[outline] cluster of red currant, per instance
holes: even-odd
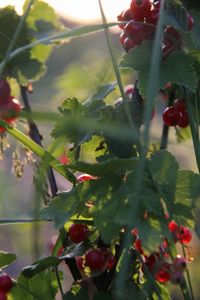
[[[6,294],[11,290],[12,286],[12,282],[11,278],[7,275],[5,274],[0,274],[0,300],[7,300],[7,298]]]
[[[92,248],[87,251],[84,256],[85,257],[79,256],[76,257],[76,262],[79,269],[81,273],[85,273],[85,266],[89,267],[91,271],[100,271],[100,272],[108,270],[112,268],[115,262],[115,257],[109,248],[104,247],[103,247],[96,248]],[[79,223],[74,223],[69,227],[67,235],[71,241],[72,242],[76,244],[80,243],[87,239],[89,234],[89,229],[87,225]],[[94,179],[93,177],[87,174],[83,174],[78,177],[78,179],[80,182],[88,180]],[[63,250],[63,246],[61,248],[57,254],[59,256]],[[53,244],[51,245],[55,245],[55,240]],[[88,203],[85,204],[88,205]]]
[[[10,96],[11,91],[10,84],[9,86],[8,82],[2,79],[1,81],[0,79],[0,118],[1,118],[7,122],[7,123],[12,124],[14,120],[18,117],[21,109],[19,100],[15,97],[11,95]],[[5,129],[1,127],[0,128],[0,132],[6,131],[5,130]]]
[[[115,258],[109,248],[101,247],[96,249],[93,248],[88,250],[85,254],[85,259],[82,257],[76,257],[77,265],[81,273],[84,271],[84,264],[94,271],[103,271],[111,269],[113,267],[115,260]],[[70,240],[74,243],[79,243],[83,241],[88,237],[89,231],[87,225],[75,223],[69,227],[68,233]]]
[[[149,256],[146,256],[142,247],[141,239],[137,236],[137,230],[134,229],[132,233],[134,237],[136,237],[135,243],[135,247],[143,257],[144,263],[142,270],[144,274],[146,273],[145,268],[147,268],[150,273],[154,276],[156,280],[163,283],[169,281],[174,284],[180,284],[184,279],[183,272],[186,270],[188,261],[186,258],[179,255],[174,259],[172,263],[167,262],[166,259],[170,256],[165,238],[163,244],[159,246],[159,251],[153,253]],[[179,226],[175,221],[168,222],[169,229],[172,234],[174,243],[179,242],[183,244],[187,244],[191,241],[192,237],[191,231],[183,226]]]
[[[168,126],[174,126],[178,125],[181,128],[186,128],[189,124],[189,120],[188,116],[186,103],[181,99],[179,98],[174,101],[174,105],[166,108],[163,114],[163,119],[164,123]]]
[[[127,23],[118,25],[123,31],[120,36],[120,41],[123,47],[127,53],[133,48],[137,45],[141,45],[143,41],[148,40],[153,40],[155,35],[156,27],[159,18],[160,0],[156,1],[152,4],[151,0],[132,0],[128,9],[122,11],[117,17],[118,21],[128,22]],[[173,27],[166,26],[163,44],[163,53],[166,58],[174,51],[178,51],[177,42],[180,47],[182,43],[181,37],[177,30]],[[192,29],[194,22],[192,16],[188,14],[188,31]],[[176,43],[173,43],[175,39]]]

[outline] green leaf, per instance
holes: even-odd
[[[40,62],[44,63],[48,58],[52,50],[52,46],[40,44],[38,45],[37,45],[31,48],[30,53],[31,53],[31,57],[32,59],[36,59]]]
[[[185,127],[187,128],[177,128],[178,131],[177,134],[178,132],[177,136],[177,140],[179,143],[184,142],[192,138],[191,130],[190,126]]]
[[[91,140],[88,142],[83,143],[81,148],[83,152],[91,153],[93,156],[95,158],[105,154],[107,150],[107,146],[103,137],[102,136],[94,135],[93,135]]]
[[[77,203],[80,201],[80,196],[78,192],[78,186],[74,186],[69,192],[61,192],[63,191],[58,192],[58,197],[55,197],[50,203],[48,207],[44,207],[40,213],[39,212],[38,217],[42,220],[53,220],[57,229],[62,227],[76,212]]]
[[[10,253],[1,251],[0,254],[0,268],[6,267],[6,266],[10,264],[15,260],[17,259],[16,255],[14,253]]]
[[[24,277],[21,273],[18,277],[18,282],[19,284],[14,285],[9,293],[9,299],[19,300],[23,299],[30,300],[34,299],[45,300],[55,300],[56,295],[58,292],[58,283],[56,275],[54,271],[51,270],[47,272],[40,272],[42,273],[36,275],[31,278]],[[61,283],[62,283],[63,279],[63,275],[61,271],[58,272]]]
[[[160,67],[160,72],[158,89],[164,89],[169,82],[177,84],[182,85],[188,88],[193,92],[194,92],[197,86],[197,81],[196,74],[194,68],[194,63],[191,57],[187,55],[182,51],[178,51],[172,53],[166,60],[161,62]],[[131,68],[138,72],[138,81],[139,79],[138,87],[143,98],[147,98],[147,86],[149,78],[149,72],[151,63],[152,47],[152,42],[148,41],[144,41],[142,45],[134,47],[128,54],[124,55],[120,63],[120,67]]]
[[[0,54],[4,57],[5,54],[13,37],[13,34],[20,20],[20,18],[15,11],[13,6],[8,6],[0,10],[0,19],[1,37],[0,50]],[[21,33],[16,41],[15,46],[14,44],[13,49],[16,49],[21,47],[29,43],[29,37],[28,39],[27,28],[25,24],[21,29]]]
[[[98,291],[98,292],[94,294],[93,300],[103,300],[101,299],[106,300],[113,300],[113,297],[107,293],[100,291]]]
[[[121,169],[126,167],[130,165],[134,165],[138,163],[138,160],[135,158],[126,159],[120,158],[122,159],[116,158],[112,158],[108,161],[96,164],[92,164],[81,161],[75,161],[72,165],[68,165],[68,167],[80,172],[87,173],[91,175],[98,176],[105,176],[109,174],[112,174],[120,170]]]
[[[168,0],[167,3],[167,8],[166,13],[167,11],[168,18],[172,26],[184,30],[182,31],[187,31],[188,29],[188,20],[187,11],[183,5],[177,0],[176,1],[172,0]]]
[[[27,85],[30,80],[34,81],[39,79],[40,76],[44,75],[46,68],[42,63],[35,59],[29,59],[26,61],[27,60],[23,60],[20,64],[18,63],[17,65],[13,66],[12,75],[12,76],[18,80],[19,84],[23,85]]]
[[[177,223],[186,227],[194,227],[194,206],[192,200],[196,199],[200,194],[200,175],[193,172],[189,170],[179,170],[179,166],[174,156],[173,156],[166,150],[161,151],[157,151],[155,154],[151,155],[149,164],[151,172],[157,186],[158,191],[161,197],[166,203],[169,214],[169,216],[177,222]]]
[[[43,256],[38,260],[34,262],[31,266],[25,267],[22,271],[22,275],[28,278],[30,278],[36,275],[37,274],[42,272],[52,267],[57,267],[60,263],[61,261],[62,260],[54,256],[51,256],[47,257]]]
[[[114,89],[115,91],[116,82],[111,82],[113,83],[110,83],[100,86],[96,92],[87,100],[85,101],[83,105],[86,106],[90,104],[94,99],[105,99],[107,95],[111,93]]]
[[[28,26],[28,27],[34,29],[37,33],[38,29],[38,20],[44,23],[44,21],[53,23],[57,22],[57,17],[53,8],[46,3],[46,2],[35,0],[27,17],[26,22]],[[29,1],[26,1],[24,5],[23,10],[25,11],[27,4],[28,6]]]
[[[64,296],[63,300],[88,300],[88,291],[87,293],[86,289],[82,288],[82,290],[81,288],[79,292],[74,295],[72,292],[67,292]]]
[[[159,250],[159,245],[161,245],[163,241],[163,236],[168,237],[170,237],[168,226],[167,222],[164,216],[160,216],[160,217],[156,216],[153,214],[148,213],[146,218],[137,218],[136,222],[139,235],[140,238],[146,255],[149,255],[154,252]]]

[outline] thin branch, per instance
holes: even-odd
[[[25,113],[26,112],[28,113],[26,114],[29,126],[29,134],[32,140],[36,142],[38,145],[42,147],[42,145],[41,141],[43,138],[38,129],[37,125],[35,124],[33,120],[32,113],[29,101],[27,94],[27,87],[25,86],[20,86],[22,99],[23,99]],[[58,190],[55,178],[51,167],[49,167],[48,170],[48,176],[52,194],[52,197],[55,197],[57,194]]]

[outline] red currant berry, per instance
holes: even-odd
[[[179,255],[173,260],[173,269],[176,270],[180,270],[178,271],[184,272],[187,268],[187,264],[188,262],[186,258]]]
[[[184,281],[184,277],[183,273],[179,270],[176,270],[172,272],[170,278],[171,283],[174,284],[180,284]]]
[[[104,255],[99,251],[96,249],[91,249],[87,251],[85,255],[85,260],[86,264],[90,267],[91,270],[101,271],[104,270],[106,263],[106,259]]]
[[[69,236],[70,240],[74,243],[79,243],[85,240],[88,236],[88,228],[87,226],[82,224],[77,224],[76,223],[72,224],[69,228]]]
[[[155,275],[156,280],[163,283],[164,282],[166,282],[170,280],[170,271],[171,265],[169,263],[165,262],[163,263],[162,263]]]
[[[143,25],[145,24],[140,24],[132,23],[132,21],[129,21],[124,28],[124,32],[127,37],[133,40],[134,44],[137,45],[141,45],[144,40],[146,40],[147,32],[147,26]]]
[[[2,104],[1,103],[0,110],[0,117],[6,121],[9,122],[11,122],[16,119],[19,115],[21,109],[20,108],[20,104],[18,99],[12,96],[10,96],[6,99],[8,100]]]
[[[125,21],[123,17],[123,12],[125,11],[123,11],[117,16],[117,20],[122,22]],[[125,24],[120,24],[119,26],[123,31],[124,27]]]
[[[11,89],[9,84],[4,80],[2,80],[4,79],[0,80],[0,104],[6,102],[8,97],[10,96]]]
[[[0,300],[7,300],[7,297],[5,292],[1,291],[0,292]]]
[[[180,236],[179,241],[184,244],[187,244],[191,241],[192,237],[192,231],[191,233],[190,229],[188,229],[182,226],[180,226]]]
[[[145,259],[145,264],[149,271],[152,275],[155,275],[159,268],[159,263],[158,263],[160,260],[160,255],[158,253],[154,253],[152,254],[148,257],[145,258],[144,261]],[[142,267],[143,274],[144,272],[145,274],[145,272]]]
[[[69,160],[66,155],[66,150],[61,156],[59,159],[59,161],[63,164],[68,164],[69,162]]]
[[[179,239],[180,227],[175,221],[172,221],[172,222],[168,224],[169,229],[172,234],[174,243],[177,243]]]
[[[186,103],[181,99],[179,98],[175,100],[174,103],[174,107],[178,110],[182,112],[185,112],[187,110],[187,106]]]
[[[133,39],[127,37],[126,39],[125,37],[123,48],[124,46],[124,49],[128,54],[130,50],[136,46],[136,45]]]
[[[169,44],[165,44],[162,48],[163,56],[164,59],[168,58],[170,55],[171,54],[176,51],[177,51],[173,45]]]
[[[189,124],[189,120],[188,113],[186,112],[182,112],[182,117],[178,123],[178,126],[182,128],[186,128]]]
[[[143,17],[147,17],[150,12],[151,8],[152,5],[150,0],[132,0],[130,4],[130,8],[133,13],[134,16],[136,20],[141,21],[145,18]]]
[[[166,108],[163,114],[163,119],[164,123],[168,126],[174,126],[178,125],[178,123],[182,117],[182,113],[179,111],[175,109],[176,108],[171,106]]]
[[[138,236],[135,242],[135,247],[138,251],[140,254],[144,254],[142,247],[142,244],[140,239],[139,238]]]
[[[134,85],[133,84],[129,84],[124,87],[124,92],[127,94],[131,94],[131,96],[134,88]]]
[[[85,269],[83,264],[84,262],[84,258],[80,256],[79,256],[74,259],[76,259],[76,263],[78,268],[80,272],[84,272]]]
[[[120,37],[120,42],[122,46],[123,48],[124,46],[124,42],[126,38],[126,34],[125,36],[124,32],[121,32],[120,36],[119,39]]]
[[[191,31],[194,25],[194,21],[191,15],[189,13],[188,16],[188,31]]]
[[[90,180],[94,178],[93,177],[87,174],[83,174],[77,177],[79,178],[77,178],[80,182],[84,181],[85,183],[86,180]]]
[[[104,255],[106,263],[105,262],[106,268],[106,270],[108,270],[112,268],[115,262],[115,258],[113,254],[112,253],[109,248],[108,248],[101,247],[97,249],[102,255]]]
[[[165,43],[170,45],[174,45],[174,43],[173,39],[175,39],[178,43],[180,45],[182,44],[182,40],[180,35],[178,31],[173,27],[167,27],[166,32],[169,35],[165,35],[164,38]]]
[[[122,14],[122,17],[124,21],[127,21],[134,20],[134,16],[130,8],[129,8],[125,10],[124,10]]]
[[[11,290],[12,286],[12,281],[10,277],[8,275],[4,274],[0,274],[0,291],[7,293]]]
[[[153,24],[153,25],[157,25],[157,23],[159,16],[159,8],[156,8],[152,9],[146,18],[146,23]],[[154,27],[150,27],[153,29],[151,30],[155,29],[154,30],[156,29]]]

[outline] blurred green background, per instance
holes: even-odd
[[[59,47],[55,47],[47,62],[47,73],[37,82],[33,83],[34,92],[30,95],[30,99],[33,112],[36,111],[46,110],[55,111],[63,100],[68,97],[77,97],[79,101],[83,102],[102,84],[116,81],[115,75],[110,58],[108,47],[106,41],[105,34],[103,31],[74,39]],[[18,150],[20,160],[24,160],[24,153],[20,146],[13,138],[9,136],[8,141],[10,145],[4,152],[3,158],[0,162],[0,219],[32,219],[35,211],[35,203],[39,201],[38,208],[42,207],[42,203],[41,199],[37,199],[37,195],[33,184],[32,169],[30,165],[25,164],[22,178],[18,180],[12,172],[13,160],[13,151]],[[49,243],[52,236],[59,233],[54,228],[52,222],[47,223],[25,223],[1,225],[0,244],[1,251],[12,252],[16,253],[18,259],[5,270],[12,276],[16,278],[22,268],[30,264],[42,255],[50,255]],[[178,144],[175,130],[171,127],[169,138],[169,150],[176,156],[181,168],[186,168],[197,172],[197,169],[191,140]],[[194,294],[196,300],[200,299],[199,291],[200,277],[198,276],[200,268],[199,255],[200,244],[195,232],[193,232],[193,238],[188,249],[195,261],[190,263],[189,268]],[[165,107],[165,103],[159,100],[156,110],[156,115],[152,122],[151,129],[151,142],[156,144],[160,143],[162,132],[162,113]],[[53,141],[50,135],[52,128],[52,124],[48,125],[41,122],[38,125],[40,133],[44,135],[43,145],[46,149]],[[119,33],[112,32],[111,36],[116,55],[118,61],[124,53],[119,41]],[[121,71],[124,86],[133,82],[135,75],[133,71]],[[65,190],[71,187],[59,174],[55,173],[56,178],[59,190]],[[176,300],[183,299],[179,287],[172,287],[168,285],[172,294],[172,299]],[[109,95],[106,99],[107,103],[113,104],[116,99],[120,97],[120,93],[117,86],[116,90]],[[80,25],[62,19],[66,26],[72,28]],[[199,207],[197,207],[196,220],[198,226],[200,226],[199,215]],[[61,266],[66,272],[67,281],[70,283],[70,279],[66,270],[66,266]],[[16,122],[20,129],[20,120]],[[178,250],[182,253],[182,249]],[[66,282],[66,289],[68,285]]]

